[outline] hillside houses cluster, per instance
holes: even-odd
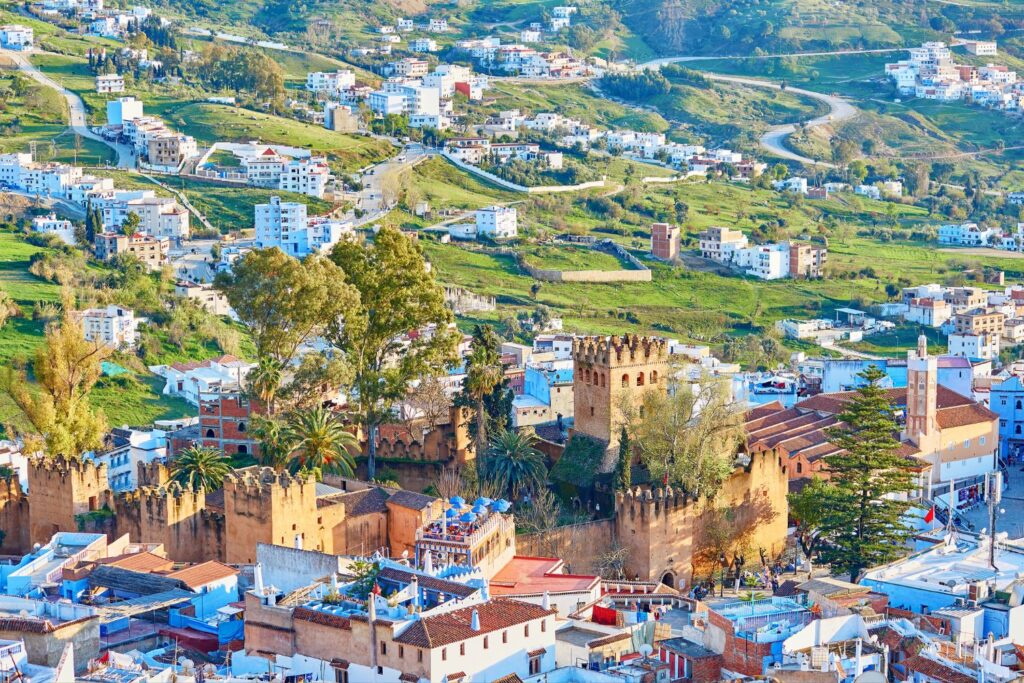
[[[18,24],[8,24],[6,25],[0,25],[0,48],[21,51],[31,49],[34,43],[34,33],[33,28]]]
[[[255,248],[278,248],[283,252],[300,259],[314,253],[328,253],[332,247],[343,239],[354,238],[354,229],[350,223],[327,216],[307,217],[307,206],[303,203],[281,201],[280,197],[275,196],[270,198],[270,202],[258,204],[254,206]]]
[[[473,137],[451,138],[445,141],[445,154],[454,160],[473,165],[479,165],[486,162],[507,163],[514,159],[536,163],[546,168],[557,170],[563,168],[564,156],[561,152],[542,150],[538,143],[520,142],[492,142],[489,138]]]
[[[82,167],[59,163],[36,163],[29,153],[0,154],[0,185],[17,190],[27,195],[67,201],[82,207],[90,206],[100,212],[103,227],[106,231],[119,232],[127,216],[133,213],[139,217],[138,231],[155,240],[185,240],[190,234],[189,213],[173,199],[156,196],[153,190],[117,190],[112,179],[85,174]],[[33,222],[33,227],[41,232],[66,232],[66,226],[62,227],[49,221]]]
[[[1005,231],[998,228],[981,226],[971,221],[959,224],[946,224],[939,227],[937,237],[940,244],[953,246],[972,247],[988,247],[1001,250],[1017,252],[1024,250],[1024,223],[1018,223],[1015,229],[1011,231]]]
[[[219,142],[213,144],[196,162],[196,175],[244,183],[249,186],[290,192],[323,199],[334,177],[325,157],[313,156],[309,150],[283,145],[265,145],[254,143],[229,143]],[[221,153],[232,155],[238,163],[221,167],[213,155]]]
[[[388,77],[377,90],[358,82],[352,70],[339,70],[335,72],[312,72],[307,75],[306,88],[324,101],[324,125],[333,130],[352,132],[359,126],[355,111],[360,104],[365,102],[373,113],[379,116],[400,115],[408,117],[410,127],[417,128],[427,127],[444,130],[449,128],[456,114],[452,100],[457,91],[471,100],[481,100],[490,80],[485,76],[477,75],[468,67],[451,64],[440,64],[431,72],[427,61],[410,57],[390,63],[387,68]]]
[[[944,42],[927,42],[918,47],[909,49],[909,59],[886,64],[885,73],[893,81],[900,95],[943,101],[965,101],[982,106],[1010,111],[1024,111],[1024,83],[1018,81],[1017,73],[1004,65],[989,64],[982,66],[956,63],[949,48]],[[975,54],[995,55],[995,46],[978,48],[976,43]]]
[[[521,44],[502,44],[501,39],[495,36],[460,40],[455,43],[455,48],[473,59],[481,69],[491,72],[497,71],[505,75],[513,75],[526,78],[547,79],[558,79],[575,78],[594,74],[594,69],[586,61],[576,57],[569,53],[560,51],[546,52]]]
[[[109,140],[114,140],[131,146],[141,165],[162,172],[179,173],[187,161],[198,155],[197,141],[191,136],[173,130],[159,117],[145,115],[143,103],[134,97],[120,97],[106,102],[106,123],[102,130],[103,136]]]
[[[823,276],[828,254],[827,247],[791,241],[755,245],[751,245],[746,235],[740,231],[724,227],[713,227],[699,233],[699,249],[702,257],[739,270],[748,275],[765,280],[788,278],[819,278]]]

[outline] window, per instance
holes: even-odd
[[[246,424],[244,421],[238,423],[238,431],[244,433],[246,430]]]
[[[1007,400],[1005,396],[1001,396],[1000,399],[1000,405],[1006,405],[1006,400]]]
[[[447,650],[446,648],[442,648],[441,653],[441,657],[442,661],[446,661],[447,659]]]
[[[656,370],[652,370],[650,376],[650,381],[652,385],[656,385],[658,381],[658,374]]]
[[[336,667],[334,677],[335,683],[349,683],[348,671],[344,669],[337,669]]]
[[[524,637],[529,637],[529,624],[525,624],[527,625],[524,625]]]
[[[215,433],[213,429],[207,429],[206,434],[206,438],[215,438]]]
[[[460,643],[460,656],[465,656],[466,652],[465,643]]]
[[[423,660],[423,651],[418,649],[417,652],[417,662],[422,664]]]
[[[1022,433],[1022,429],[1020,424],[1015,425],[1015,434],[1019,435]]]
[[[380,644],[380,654],[382,655],[386,655],[387,653],[387,643],[382,641]]]
[[[590,369],[586,369],[585,372],[585,382],[588,384],[592,383],[591,382],[591,373]]]
[[[970,447],[970,440],[968,439],[969,440],[965,440],[963,445],[965,449]]]
[[[529,675],[534,676],[539,675],[541,671],[541,656],[530,656],[529,665]]]
[[[796,466],[796,472],[799,473],[797,474],[802,473],[802,463],[798,462]]]
[[[546,620],[542,620],[541,623],[541,633],[546,632]]]
[[[640,372],[637,376],[636,385],[639,386],[644,386],[645,382],[645,376],[643,372]]]
[[[377,672],[378,676],[383,675],[383,666],[378,666],[377,668]]]
[[[627,374],[623,374],[622,377],[621,382],[621,386],[625,388],[625,387],[629,387],[629,375]]]
[[[590,409],[590,415],[592,418],[595,414],[595,410],[594,406],[591,406]],[[1018,433],[1019,431],[1019,426],[1018,428]]]
[[[1019,398],[1018,400],[1016,400],[1015,408],[1019,410],[1020,409],[1022,409],[1022,402]]]
[[[507,630],[502,632],[502,640],[503,644],[507,644],[508,642],[508,634]]]
[[[979,439],[979,445],[983,445],[982,446],[986,444],[986,438],[985,436],[981,436]]]
[[[404,646],[400,645],[399,644],[398,653],[399,658],[404,658]]]

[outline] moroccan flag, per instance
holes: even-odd
[[[924,520],[926,523],[930,523],[934,520],[935,516],[935,508],[933,504],[925,515]]]

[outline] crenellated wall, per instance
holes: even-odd
[[[29,531],[29,499],[22,489],[17,475],[6,478],[0,478],[0,528],[4,533],[3,541],[0,545],[0,554],[20,554],[28,551],[32,544]]]
[[[782,552],[786,543],[788,477],[785,463],[774,451],[753,455],[749,464],[734,471],[713,499],[695,500],[671,488],[648,490],[635,489],[616,493],[615,539],[627,549],[626,574],[629,579],[664,581],[678,588],[680,581],[689,584],[694,576],[708,577],[715,567],[714,560],[719,548],[724,549],[730,559],[736,551],[750,558],[758,558],[758,549],[762,547],[771,558]]]
[[[113,497],[110,489],[105,465],[98,465],[92,461],[54,457],[30,459],[28,470],[28,487],[31,494],[31,504],[29,508],[29,544],[48,542],[54,533],[59,531],[74,532],[78,530],[76,515],[100,510],[105,506],[112,508]]]
[[[317,508],[315,483],[312,479],[291,475],[287,472],[277,473],[269,468],[255,467],[233,471],[224,480],[224,513],[229,531],[225,546],[225,562],[230,563],[250,563],[255,561],[255,547],[258,542],[295,547],[297,536],[304,549],[330,551],[323,543],[319,529],[322,524],[322,517]]]
[[[129,534],[132,539],[162,543],[170,558],[179,562],[200,562],[211,559],[225,560],[225,520],[223,514],[206,508],[205,491],[196,491],[172,481],[163,486],[143,486],[136,490],[118,496],[115,502],[115,511],[119,532]]]

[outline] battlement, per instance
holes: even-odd
[[[81,480],[98,482],[107,480],[106,465],[89,459],[66,458],[57,456],[53,457],[38,456],[29,458],[29,470],[30,476],[34,475],[51,478],[56,476],[62,478],[75,477]]]
[[[674,489],[670,486],[651,489],[644,489],[637,487],[623,491],[618,491],[615,495],[615,507],[617,516],[626,514],[635,515],[658,514],[684,508],[697,501],[682,489]]]
[[[255,466],[232,471],[224,478],[224,491],[254,497],[264,497],[271,496],[276,491],[280,491],[287,495],[291,493],[301,494],[303,488],[312,482],[309,478],[298,474],[294,475],[286,471],[279,473],[268,467]]]
[[[580,337],[573,340],[572,358],[578,363],[589,364],[613,368],[651,362],[666,362],[668,358],[668,342],[662,338],[628,334],[621,336],[598,336]]]
[[[149,462],[140,461],[137,466],[138,472],[138,485],[140,488],[145,487],[159,487],[165,485],[170,479],[170,474],[165,461],[159,458]]]

